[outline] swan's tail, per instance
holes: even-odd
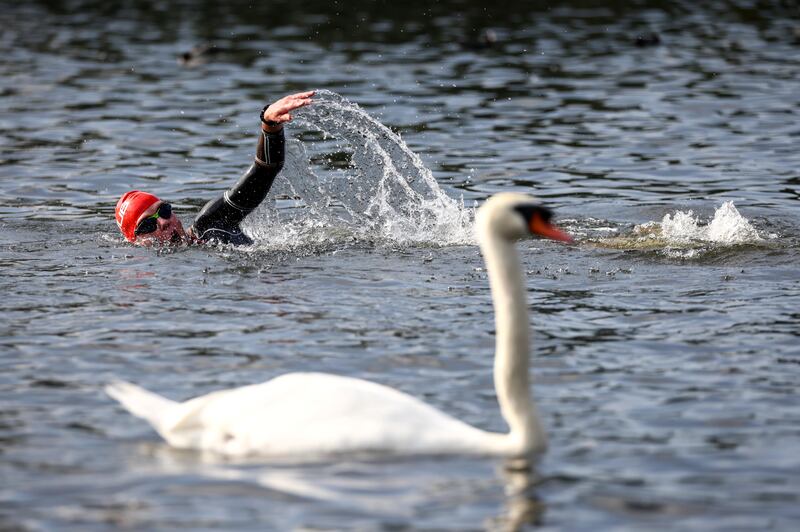
[[[167,421],[180,403],[175,402],[153,393],[133,384],[123,381],[115,381],[105,387],[105,392],[110,396],[118,401],[133,415],[146,420],[160,433],[165,427]]]

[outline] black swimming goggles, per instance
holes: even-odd
[[[158,227],[157,219],[160,218],[167,219],[171,218],[172,214],[171,204],[164,202],[162,202],[157,211],[152,215],[141,221],[135,230],[135,235],[142,235],[152,233],[156,231]]]

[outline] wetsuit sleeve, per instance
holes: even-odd
[[[259,139],[255,161],[234,186],[224,192],[222,196],[208,202],[200,212],[194,222],[191,231],[194,236],[202,241],[217,240],[224,243],[239,244],[248,244],[253,242],[241,232],[240,224],[265,198],[284,163],[285,151],[284,132],[281,130],[275,133],[261,132]]]

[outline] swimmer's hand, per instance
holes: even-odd
[[[310,104],[315,91],[307,91],[286,96],[278,100],[265,108],[262,114],[262,129],[266,132],[272,133],[280,131],[283,127],[283,124],[292,120],[291,112],[299,108]]]

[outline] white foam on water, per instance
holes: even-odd
[[[703,242],[721,245],[733,245],[757,242],[763,240],[758,232],[745,217],[740,214],[732,201],[727,201],[716,210],[713,218],[706,226],[696,217],[692,211],[685,212],[679,211],[672,215],[668,214],[662,219],[661,226],[662,237],[666,239],[668,243],[683,244],[694,242]]]
[[[731,201],[727,201],[715,213],[714,218],[707,228],[707,235],[710,241],[728,244],[733,244],[754,242],[762,240],[762,238],[756,229],[751,225],[749,221],[740,214]]]
[[[633,227],[633,238],[625,239],[630,247],[645,249],[657,249],[669,257],[688,259],[699,257],[711,250],[745,244],[760,244],[764,239],[748,220],[739,213],[732,201],[727,201],[716,210],[710,222],[705,223],[691,211],[678,211],[672,214],[666,214],[660,223],[652,221]]]
[[[286,162],[270,193],[270,199],[247,220],[243,228],[255,239],[257,248],[282,249],[353,242],[379,242],[389,245],[434,245],[438,246],[474,244],[474,210],[451,198],[440,188],[431,172],[398,135],[342,96],[326,90],[318,90],[313,105],[297,110],[291,130],[302,131],[298,139],[287,139]]]

